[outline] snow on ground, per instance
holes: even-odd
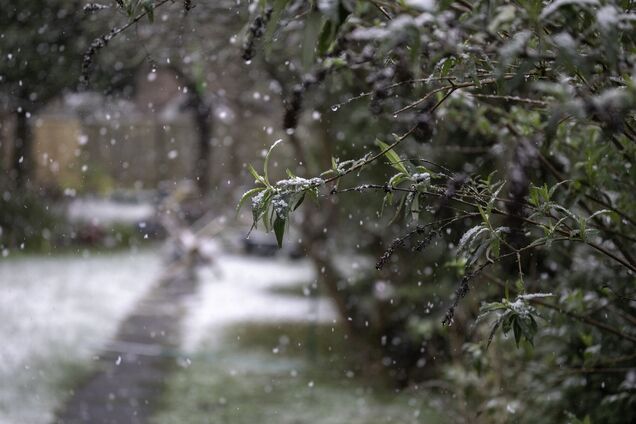
[[[88,369],[91,358],[105,341],[113,335],[120,319],[127,315],[136,301],[157,279],[159,271],[159,257],[156,251],[126,252],[98,254],[86,257],[69,255],[51,257],[29,256],[0,261],[0,364],[0,424],[26,423],[35,424],[52,422],[54,410],[65,397],[74,376]]]
[[[18,257],[0,261],[0,401],[0,424],[19,423],[42,424],[52,422],[54,411],[66,397],[78,378],[90,369],[93,357],[115,333],[121,320],[130,312],[136,302],[158,279],[161,269],[160,256],[156,250],[95,254],[86,257],[69,255]],[[199,269],[200,286],[198,292],[189,299],[183,323],[183,350],[191,354],[205,342],[219,340],[224,327],[240,322],[335,321],[336,313],[331,303],[323,298],[304,297],[278,293],[271,290],[278,287],[300,287],[317,279],[310,261],[275,258],[259,258],[217,253],[215,265]]]
[[[150,219],[154,216],[155,210],[154,206],[150,203],[131,203],[119,202],[108,199],[90,198],[78,198],[69,203],[67,211],[68,218],[74,222],[86,222],[105,225],[115,223],[135,223]]]
[[[237,322],[296,321],[310,321],[331,322],[336,319],[336,312],[331,302],[322,298],[306,298],[275,293],[270,290],[279,287],[291,287],[314,282],[316,278],[314,268],[308,260],[293,261],[284,259],[261,258],[227,255],[218,257],[215,266],[202,268],[199,272],[200,288],[197,294],[191,299],[187,314],[184,320],[183,347],[187,352],[194,352],[203,340],[209,340],[211,335],[219,334],[223,327]]]

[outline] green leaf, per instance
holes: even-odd
[[[419,165],[415,168],[417,173],[429,173],[430,175],[434,175],[434,172],[433,172],[425,166],[421,165]]]
[[[299,199],[296,203],[293,208],[294,211],[300,207],[304,200],[306,196],[305,197],[306,192],[303,192]]]
[[[502,323],[502,330],[504,334],[505,334],[509,333],[512,327],[513,320],[513,316],[509,313],[511,312],[509,310],[505,316],[504,314],[504,319]]]
[[[418,221],[419,217],[420,206],[419,205],[419,194],[415,194],[412,201],[410,211],[411,209],[411,216],[413,221]]]
[[[399,184],[408,179],[408,175],[407,175],[402,172],[399,173],[394,175],[389,181],[389,186],[394,187],[398,186]]]
[[[460,253],[466,252],[467,253],[471,251],[475,241],[482,237],[482,236],[488,232],[488,228],[483,225],[478,225],[473,227],[464,233],[460,239],[458,243],[457,250]]]
[[[579,237],[580,237],[582,241],[586,241],[586,234],[587,220],[583,218],[579,218],[578,220],[579,232]]]
[[[593,343],[593,335],[591,334],[582,333],[579,335],[581,340],[586,347],[590,347]]]
[[[258,187],[249,190],[243,194],[236,208],[236,212],[238,213],[245,202],[256,194],[266,189],[264,188],[266,187]]]
[[[477,205],[478,210],[481,216],[484,223],[485,224],[488,226],[490,225],[489,222],[489,216],[480,205]]]
[[[264,171],[264,178],[266,182],[267,185],[270,185],[269,181],[268,168],[268,167],[270,156],[273,150],[278,144],[282,142],[282,139],[277,139],[272,145],[268,151],[265,157],[264,166],[263,173]]]
[[[523,334],[523,332],[520,325],[520,320],[516,317],[515,317],[511,319],[512,323],[512,327],[515,340],[515,341],[517,348],[519,347],[519,343]]]
[[[280,249],[282,247],[285,228],[286,221],[278,216],[277,215],[273,225],[273,226],[278,246]]]
[[[408,170],[402,161],[397,153],[390,148],[390,146],[378,139],[376,139],[376,143],[384,153],[387,158],[392,166],[399,171],[407,175],[411,175]]]
[[[261,220],[264,226],[265,232],[269,232],[272,231],[272,223],[273,215],[274,213],[272,208],[267,205],[263,214]]]
[[[535,187],[531,187],[530,189],[529,202],[532,206],[538,207],[540,203],[539,194]]]
[[[442,65],[440,70],[440,74],[442,77],[448,75],[451,69],[455,64],[455,59],[452,57],[450,57],[445,59]]]
[[[495,237],[491,242],[490,248],[490,252],[496,257],[499,257],[500,253],[500,242],[499,238]]]
[[[484,240],[486,241],[481,242],[475,250],[469,257],[467,261],[467,266],[471,266],[485,253],[488,248],[490,244],[488,240]]]
[[[515,17],[517,9],[514,5],[506,5],[498,8],[498,13],[491,21],[488,27],[488,31],[492,33],[496,33],[500,26],[513,20]]]
[[[151,23],[154,21],[154,1],[152,0],[143,0],[142,5],[143,8],[146,13],[148,18]]]
[[[260,203],[254,207],[252,211],[253,215],[253,222],[254,228],[256,228],[258,221],[262,220],[268,232],[268,218],[267,214],[270,204],[273,192],[270,188],[265,193],[262,198]]]
[[[126,13],[130,19],[131,18],[132,18],[136,10],[136,8],[138,4],[138,0],[125,0],[124,4]]]
[[[305,21],[305,29],[302,46],[302,65],[305,70],[309,70],[315,60],[315,55],[319,37],[320,35],[320,29],[323,24],[323,20],[322,15],[318,12],[309,14]]]
[[[274,0],[272,7],[272,13],[270,19],[268,23],[264,38],[265,50],[268,56],[271,52],[272,40],[275,32],[278,27],[282,14],[285,8],[290,0]]]
[[[321,10],[328,18],[322,27],[318,43],[318,54],[323,56],[328,52],[337,36],[339,30],[351,13],[344,5],[344,1],[332,2],[330,7],[326,11],[324,6],[322,6]],[[329,2],[325,2],[322,4],[326,4]]]
[[[550,188],[548,192],[549,198],[551,198],[554,194],[557,188],[558,189],[561,185],[572,182],[571,180],[563,180],[565,181],[561,181]]]
[[[588,222],[598,216],[603,215],[611,215],[612,213],[612,211],[605,209],[601,210],[599,210],[595,212],[586,219]]]
[[[385,194],[378,217],[382,217],[384,212],[384,210],[387,205],[391,205],[393,201],[393,192],[389,192]]]
[[[500,318],[494,323],[489,335],[486,346],[486,350],[488,349],[492,341],[493,340],[497,330],[501,324],[502,320],[502,318]]]
[[[505,184],[505,181],[501,183],[501,184],[495,191],[492,195],[488,203],[487,209],[486,213],[488,214],[486,215],[490,215],[493,207],[494,206],[498,196]]]
[[[260,175],[258,173],[250,163],[249,165],[248,163],[247,168],[250,173],[255,179],[258,182],[262,183],[262,184],[267,186],[266,180]]]
[[[324,22],[318,41],[317,51],[320,56],[324,56],[326,54],[334,39],[335,32],[334,27],[331,20],[328,20]]]

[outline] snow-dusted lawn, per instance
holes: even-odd
[[[263,259],[221,255],[218,260],[220,271],[216,274],[210,267],[199,270],[200,290],[191,300],[184,322],[184,345],[188,359],[179,370],[169,376],[160,408],[150,422],[154,424],[251,424],[256,423],[297,424],[376,424],[393,423],[416,424],[439,424],[445,422],[434,410],[428,395],[413,391],[397,394],[390,388],[356,377],[350,367],[356,360],[344,359],[355,357],[355,348],[336,321],[334,306],[327,298],[302,296],[302,289],[281,294],[280,287],[297,288],[315,281],[316,275],[309,261],[289,261],[281,259]]]
[[[76,222],[87,222],[104,225],[116,223],[122,223],[135,224],[142,221],[151,219],[155,213],[155,207],[150,203],[146,202],[132,203],[120,202],[109,199],[92,198],[78,198],[73,200],[68,206],[67,215],[70,220]]]
[[[209,340],[212,335],[219,335],[224,327],[241,322],[335,322],[337,315],[332,303],[326,299],[313,299],[308,297],[286,296],[272,292],[272,288],[285,287],[295,287],[315,281],[316,277],[312,264],[307,260],[294,261],[282,259],[248,257],[233,255],[220,255],[216,261],[216,267],[205,267],[199,270],[200,289],[191,300],[184,322],[183,345],[184,350],[191,352],[198,348],[202,340]]]
[[[159,271],[159,256],[155,250],[137,252],[100,253],[86,257],[70,255],[49,257],[31,256],[0,260],[0,424],[28,423],[33,424],[48,423],[52,421],[54,411],[67,396],[75,378],[91,367],[91,358],[105,341],[116,331],[119,321],[128,313],[135,302],[157,279]]]

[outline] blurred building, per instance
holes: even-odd
[[[94,92],[70,93],[51,102],[32,118],[32,127],[34,140],[33,157],[36,164],[32,173],[38,185],[50,189],[79,189],[96,192],[104,192],[114,188],[133,188],[156,187],[160,181],[176,181],[192,178],[197,154],[196,130],[191,112],[184,106],[188,96],[181,91],[174,74],[168,68],[139,73],[134,98],[127,100],[101,95]],[[11,119],[4,119],[0,141],[3,168],[9,169],[13,136]]]

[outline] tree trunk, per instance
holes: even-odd
[[[195,165],[195,177],[200,193],[203,195],[207,194],[209,190],[210,168],[210,147],[211,125],[209,119],[211,108],[198,94],[193,96],[195,120],[198,136],[198,152]]]
[[[24,109],[20,109],[16,114],[16,121],[12,168],[12,175],[16,188],[24,188],[29,180],[29,176],[32,166],[31,160],[32,152],[32,132],[28,122],[27,113]]]
[[[197,154],[194,163],[194,177],[201,196],[208,194],[210,182],[210,173],[211,157],[210,140],[212,132],[212,126],[210,121],[210,117],[212,110],[212,106],[206,99],[203,94],[199,92],[196,82],[190,77],[179,67],[171,64],[168,69],[172,70],[177,76],[177,80],[181,80],[188,90],[188,97],[186,107],[193,111],[194,115],[194,122],[197,132]]]

